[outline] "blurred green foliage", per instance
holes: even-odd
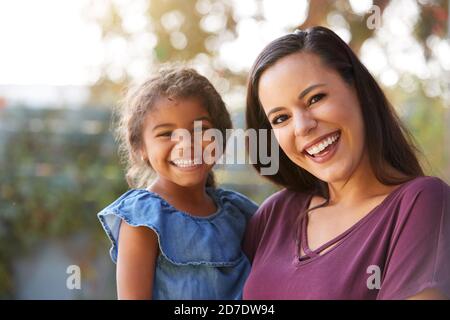
[[[92,246],[106,245],[106,238],[98,232],[101,230],[95,214],[126,189],[116,154],[114,143],[108,129],[110,114],[107,110],[36,110],[18,107],[0,110],[0,151],[0,165],[1,169],[0,180],[0,298],[14,296],[14,287],[12,281],[12,264],[15,258],[25,254],[36,245],[38,241],[46,238],[63,239],[70,236],[78,231],[83,230],[92,235]]]

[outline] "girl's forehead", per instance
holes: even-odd
[[[164,111],[168,109],[182,108],[187,109],[192,109],[190,108],[199,109],[205,109],[202,102],[200,98],[194,96],[190,97],[176,97],[160,96],[155,102],[152,109],[156,111]]]
[[[202,103],[200,99],[194,97],[190,98],[177,98],[161,97],[156,102],[151,110],[147,113],[146,120],[146,124],[152,126],[156,126],[160,123],[171,123],[175,125],[187,125],[199,118],[210,119],[209,113]]]

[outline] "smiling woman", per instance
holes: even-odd
[[[247,126],[254,129],[272,129],[280,146],[279,173],[266,178],[286,188],[265,201],[250,222],[245,239],[246,252],[253,261],[252,269],[244,289],[244,299],[389,299],[450,297],[450,187],[438,178],[425,177],[408,134],[377,83],[346,43],[330,30],[322,27],[314,27],[284,36],[270,43],[258,57],[250,72],[247,96]],[[262,163],[255,163],[255,169],[262,169]],[[376,281],[380,286],[370,284],[374,277]],[[371,270],[379,270],[378,274],[371,274]],[[266,263],[277,260],[277,265]]]
[[[290,55],[282,59],[263,74],[259,83],[259,98],[267,115],[279,143],[283,150],[291,161],[321,180],[330,182],[339,179],[347,172],[360,163],[364,142],[364,130],[361,111],[356,93],[338,74],[331,69],[323,67],[319,57],[315,55],[302,52]],[[335,160],[329,165],[324,167],[320,165],[331,158],[335,155]],[[342,104],[346,108],[338,108]],[[296,73],[302,76],[297,78]],[[272,106],[277,106],[275,110]]]

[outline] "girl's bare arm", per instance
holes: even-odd
[[[152,299],[153,281],[156,261],[158,254],[158,239],[156,233],[149,228],[143,226],[135,227],[128,224],[122,220],[120,231],[118,250],[117,268],[116,271],[118,299]]]

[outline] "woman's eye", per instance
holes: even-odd
[[[279,124],[287,120],[288,118],[288,116],[286,115],[281,115],[274,117],[272,120],[272,124],[274,125]]]
[[[313,104],[319,101],[325,97],[326,95],[321,93],[319,94],[317,94],[312,97],[311,98],[309,101],[309,105]]]

